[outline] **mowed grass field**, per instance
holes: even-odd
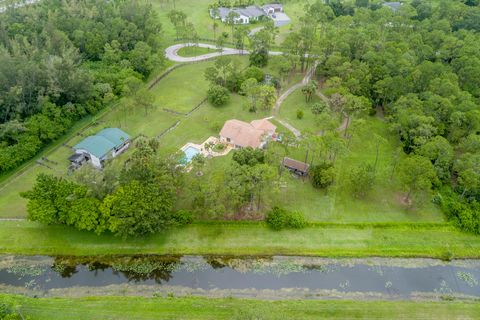
[[[438,319],[476,319],[480,313],[480,303],[455,301],[450,302],[406,301],[349,301],[295,300],[273,301],[226,298],[213,299],[196,297],[174,298],[114,297],[58,298],[29,298],[21,296],[5,295],[0,295],[0,299],[4,299],[16,305],[21,314],[32,319],[47,320],[66,319],[70,320],[79,319],[83,320],[94,319],[224,319],[242,320],[247,319],[267,320],[284,319]]]
[[[91,232],[84,232],[63,226],[45,226],[38,223],[26,221],[1,221],[0,226],[0,254],[63,255],[166,254],[216,255],[310,255],[328,257],[366,257],[370,256],[391,257],[425,257],[449,259],[456,258],[480,258],[480,237],[462,232],[446,224],[345,224],[323,224],[313,225],[301,230],[289,230],[273,231],[263,223],[255,222],[243,222],[197,223],[180,228],[176,228],[147,237],[124,240],[109,234],[97,235]]]

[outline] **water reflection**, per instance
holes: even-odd
[[[112,270],[115,275],[121,274],[125,277],[127,281],[140,282],[149,280],[153,280],[157,283],[167,282],[172,278],[172,274],[180,265],[181,256],[166,256],[142,255],[140,256],[125,256],[83,257],[63,256],[55,257],[52,269],[57,272],[63,278],[70,278],[78,272],[77,267],[81,266],[85,266],[89,271],[94,272],[95,276],[99,275],[101,271]]]
[[[187,290],[231,290],[241,292],[247,290],[302,290],[309,293],[327,290],[344,293],[372,292],[392,297],[411,297],[419,292],[432,294],[443,297],[458,293],[473,296],[480,297],[480,261],[475,260],[455,261],[449,263],[436,260],[422,259],[327,259],[303,257],[282,257],[178,256],[137,255],[133,256],[77,257],[66,256],[58,257],[0,257],[0,288],[5,285],[43,290],[62,288],[74,288],[79,286],[94,287],[128,284],[134,286],[175,287]]]

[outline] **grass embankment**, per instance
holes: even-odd
[[[301,300],[269,301],[235,299],[231,298],[219,299],[213,299],[192,297],[186,298],[152,298],[130,297],[100,297],[78,298],[42,298],[36,299],[19,296],[5,295],[0,295],[0,299],[11,301],[18,307],[22,315],[40,320],[45,319],[51,320],[58,319],[161,319],[476,319],[480,313],[480,304],[472,302],[424,302],[402,301],[335,301]]]
[[[302,230],[293,230],[273,231],[261,223],[200,223],[174,229],[146,238],[125,240],[106,234],[98,236],[93,233],[77,231],[71,228],[60,226],[44,226],[40,224],[26,221],[2,221],[0,225],[0,253],[15,254],[88,255],[130,254],[187,254],[204,255],[208,254],[223,255],[310,255],[334,257],[364,257],[371,256],[394,257],[470,258],[480,258],[480,237],[460,232],[450,226],[442,224],[360,224],[356,225],[324,224],[314,225]]]

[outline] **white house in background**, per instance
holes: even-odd
[[[130,137],[128,134],[117,128],[107,128],[92,136],[89,136],[74,146],[75,154],[68,158],[69,159],[73,168],[77,168],[84,163],[89,162],[95,167],[102,168],[104,161],[116,157],[127,149],[130,144]]]
[[[215,19],[221,19],[222,22],[227,23],[229,18],[228,16],[232,12],[234,12],[238,15],[234,18],[235,24],[248,24],[253,21],[257,21],[264,17],[265,15],[264,11],[260,8],[256,6],[248,6],[244,8],[239,7],[235,8],[230,8],[222,7],[218,8],[218,13],[215,18],[213,9],[210,9],[210,16]]]
[[[267,4],[262,6],[262,8],[265,13],[265,14],[270,15],[280,12],[283,12],[283,8],[282,4],[274,3],[272,4]]]
[[[237,148],[253,147],[254,149],[259,148],[263,148],[274,135],[277,127],[271,123],[268,119],[255,120],[249,123],[239,120],[234,119],[226,121],[220,132],[220,141],[231,145]]]
[[[272,4],[267,4],[261,7],[255,5],[244,7],[236,7],[232,8],[220,7],[218,9],[217,15],[215,16],[213,9],[210,9],[210,16],[215,19],[220,19],[222,22],[227,23],[230,12],[234,12],[238,15],[234,18],[235,24],[248,24],[254,21],[258,21],[264,18],[270,18],[274,20],[277,26],[278,14],[283,22],[286,18],[290,23],[290,19],[283,12],[283,6],[280,4],[274,3]]]

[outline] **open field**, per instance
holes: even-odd
[[[23,316],[29,316],[33,319],[70,319],[172,319],[315,319],[475,319],[480,312],[480,304],[473,302],[418,302],[396,301],[334,301],[300,300],[272,301],[246,300],[229,298],[225,299],[212,299],[191,297],[187,298],[152,298],[130,297],[99,297],[77,298],[40,298],[36,299],[19,296],[7,295],[0,295],[0,297],[12,302],[17,305]]]
[[[125,240],[108,234],[98,236],[93,233],[79,231],[63,226],[45,226],[38,223],[23,221],[1,221],[0,226],[0,253],[17,254],[74,255],[150,254],[191,254],[202,255],[206,254],[229,255],[312,255],[330,257],[362,257],[371,256],[394,257],[470,258],[480,258],[480,237],[462,232],[446,224],[322,224],[314,225],[302,230],[290,230],[274,231],[268,228],[262,223],[243,223],[239,222],[227,223],[199,223],[153,235],[149,237]]]

